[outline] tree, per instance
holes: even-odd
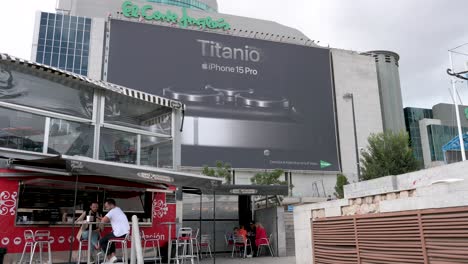
[[[261,172],[256,174],[251,178],[251,182],[254,184],[265,185],[270,185],[275,184],[286,185],[287,183],[286,181],[282,181],[278,179],[284,174],[284,171],[280,169],[275,169],[274,171],[270,172],[264,171],[266,172]]]
[[[349,183],[346,176],[343,174],[339,173],[338,175],[337,173],[337,180],[335,188],[335,192],[334,194],[336,198],[340,199],[344,198],[344,185],[350,184]]]
[[[206,165],[203,167],[202,174],[209,176],[221,178],[225,178],[224,179],[227,184],[231,184],[231,166],[229,163],[225,163],[221,161],[216,161],[216,166],[215,168],[211,168]]]
[[[361,160],[362,171],[361,180],[368,180],[390,175],[397,175],[417,170],[419,166],[418,162],[414,156],[410,147],[409,146],[409,138],[406,132],[402,131],[398,133],[388,132],[373,134],[368,138],[368,145],[367,149],[361,152],[362,157]]]

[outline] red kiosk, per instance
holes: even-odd
[[[166,246],[169,238],[167,222],[177,222],[175,192],[185,186],[210,191],[221,179],[185,173],[175,170],[180,164],[180,130],[184,105],[178,102],[108,83],[98,81],[50,67],[18,59],[4,54],[0,54],[0,224],[0,248],[7,248],[6,263],[19,261],[26,242],[24,230],[49,230],[53,263],[76,261],[76,251],[79,244],[75,237],[80,227],[75,221],[83,210],[88,210],[90,202],[98,202],[102,211],[104,199],[113,198],[128,216],[137,215],[140,221],[139,225],[146,237],[159,239],[162,247]],[[172,228],[172,237],[177,228]]]

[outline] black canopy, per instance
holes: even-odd
[[[13,169],[47,173],[58,175],[87,175],[107,177],[136,182],[158,185],[162,184],[180,187],[187,187],[199,189],[204,192],[213,190],[213,186],[219,186],[222,180],[218,178],[211,177],[183,172],[174,170],[157,168],[146,166],[119,163],[103,161],[82,157],[61,155],[61,156],[31,160],[18,160],[14,159],[10,161],[9,167]]]

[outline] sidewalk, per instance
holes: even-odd
[[[296,263],[294,255],[293,257],[269,257],[247,258],[232,258],[229,256],[217,256],[216,260],[216,264],[294,264]],[[213,259],[204,259],[199,263],[202,264],[208,264],[213,263]]]

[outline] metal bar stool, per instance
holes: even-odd
[[[162,257],[160,249],[159,239],[151,238],[147,238],[145,235],[143,229],[141,232],[141,237],[143,244],[143,255],[145,254],[148,242],[152,244],[152,246],[154,254],[154,258],[151,258],[151,260],[154,260],[156,264],[159,259],[160,264],[162,264]]]
[[[126,234],[126,236],[122,238],[115,238],[109,239],[104,257],[105,257],[108,255],[108,251],[112,243],[120,244],[122,249],[122,259],[123,263],[128,263],[128,259],[127,244],[129,237],[130,234]]]
[[[30,257],[33,253],[34,239],[34,234],[32,230],[25,230],[24,233],[24,237],[25,243],[21,257],[19,263],[20,264],[22,263],[26,250],[29,245],[30,248],[30,252],[29,250]]]
[[[40,262],[42,264],[42,254],[43,246],[47,244],[48,250],[48,263],[52,263],[51,247],[50,238],[50,231],[44,230],[36,230],[33,237],[33,242],[34,242],[32,250],[31,249],[30,263],[32,263],[34,256],[36,247],[39,246]]]
[[[211,247],[210,245],[211,239],[210,235],[206,234],[203,235],[201,235],[200,244],[199,243],[200,251],[200,256],[203,253],[202,248],[205,248],[205,255],[207,256],[209,252],[210,258],[212,258]]]
[[[83,246],[86,248],[87,248],[88,244],[88,240],[86,240],[80,239],[79,242],[79,247],[78,251],[77,264],[80,264],[81,262],[81,254]],[[90,251],[89,248],[88,251]],[[89,252],[86,253],[89,254]]]
[[[198,264],[201,256],[200,253],[201,247],[200,249],[199,236],[199,228],[197,228],[194,236],[192,233],[192,243],[194,243],[195,247],[195,252],[197,260],[197,262]]]
[[[190,259],[191,263],[192,264],[194,264],[194,259],[196,256],[194,253],[193,243],[192,236],[192,229],[190,228],[180,228],[178,234],[176,242],[176,253],[177,263],[180,258],[184,263],[185,259]],[[182,254],[179,255],[179,247],[182,247]]]

